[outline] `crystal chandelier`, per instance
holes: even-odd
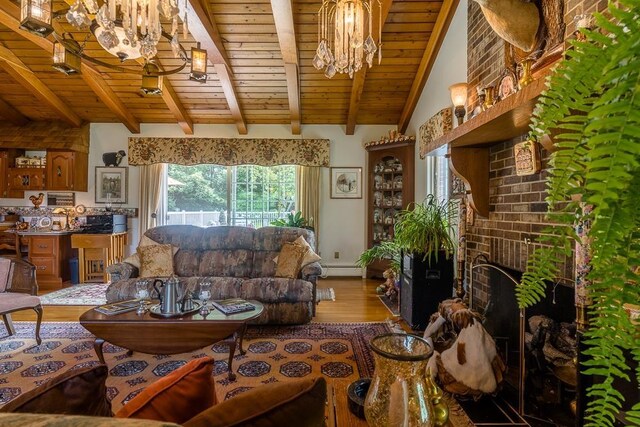
[[[55,39],[53,53],[53,68],[66,74],[80,73],[80,58],[117,71],[131,73],[133,69],[118,66],[90,56],[85,53],[87,38],[80,44],[70,33],[58,34],[54,33],[51,19],[64,16],[71,25],[78,29],[89,28],[98,42],[106,51],[119,58],[121,62],[130,59],[144,58],[144,63],[140,72],[143,77],[142,91],[146,94],[161,94],[161,76],[180,72],[189,62],[191,66],[190,79],[203,83],[207,81],[207,51],[200,48],[199,44],[191,50],[191,59],[187,54],[179,39],[179,12],[177,1],[185,1],[184,10],[187,10],[187,0],[107,0],[100,6],[97,0],[76,0],[68,9],[53,13],[51,7],[51,0],[21,0],[21,19],[20,28],[43,37],[53,33]],[[167,70],[160,67],[154,59],[157,54],[157,45],[162,38],[168,40],[175,57],[184,61],[181,65]],[[188,25],[186,11],[182,19],[182,37],[186,39],[188,35]],[[171,22],[171,33],[164,32],[161,17]]]
[[[317,70],[324,69],[324,73],[327,78],[331,78],[337,73],[348,73],[350,78],[353,78],[353,74],[361,69],[365,60],[370,68],[373,64],[373,58],[377,51],[379,64],[381,60],[381,0],[324,0],[318,14],[318,47],[312,63]],[[373,37],[373,17],[376,5],[378,14],[378,45]]]

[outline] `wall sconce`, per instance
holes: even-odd
[[[467,101],[467,83],[458,83],[449,87],[452,102],[455,108],[455,115],[458,120],[458,125],[462,125],[465,114],[466,114],[465,105]]]
[[[160,71],[158,66],[152,62],[148,62],[144,67],[144,73],[142,76],[141,92],[146,96],[152,95],[156,96],[162,94],[162,82],[163,76],[159,74]]]
[[[197,47],[191,49],[191,68],[190,72],[189,79],[192,80],[203,83],[206,83],[207,77],[207,51],[203,49],[200,49],[200,43],[198,43]]]
[[[54,31],[54,30],[51,24],[52,16],[52,5],[50,0],[21,0],[21,17],[20,28],[34,34],[44,37],[46,37]]]
[[[53,68],[67,75],[80,72],[80,57],[68,50],[64,44],[57,41],[55,41],[53,45]],[[75,43],[75,40],[70,41]]]

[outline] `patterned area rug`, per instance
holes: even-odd
[[[81,305],[94,306],[106,304],[106,290],[109,284],[79,284],[48,293],[41,296],[42,305]]]
[[[335,387],[343,387],[361,377],[371,377],[374,371],[374,362],[368,343],[374,336],[391,331],[386,323],[314,323],[300,326],[250,326],[244,340],[245,356],[236,353],[233,364],[237,377],[235,381],[228,380],[228,347],[223,342],[194,352],[174,355],[150,355],[136,352],[129,357],[125,349],[106,343],[103,348],[106,362],[110,370],[107,382],[108,393],[114,413],[147,386],[193,359],[208,355],[215,359],[214,377],[218,402],[263,384],[282,382],[301,377],[322,375]],[[98,363],[93,347],[94,336],[76,322],[45,322],[41,327],[42,345],[36,346],[34,336],[35,322],[14,322],[17,335],[0,339],[0,407],[21,394],[74,367],[90,366]],[[450,409],[450,420],[452,426],[472,426],[473,424],[456,401],[445,395]],[[342,410],[347,411],[346,402],[342,402]]]
[[[45,294],[41,296],[42,305],[79,305],[96,306],[106,304],[106,290],[109,284],[80,284]],[[335,301],[335,292],[333,288],[318,288],[316,298],[317,302],[324,301]]]

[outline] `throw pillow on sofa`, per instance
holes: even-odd
[[[307,248],[307,251],[304,256],[301,265],[303,267],[313,262],[320,261],[321,257],[313,251],[310,245],[303,236],[299,236],[293,243]],[[274,261],[277,265],[279,256],[274,257]]]
[[[1,408],[0,412],[39,413],[52,414],[64,414],[98,416],[108,417],[112,415],[110,402],[107,398],[106,380],[108,375],[108,369],[106,365],[97,365],[89,367],[72,369],[63,373],[34,389],[22,394]]]
[[[298,277],[303,259],[307,251],[306,247],[289,242],[286,242],[282,247],[281,251],[278,257],[278,261],[276,270],[275,277],[290,278],[294,279]]]
[[[139,252],[137,252],[124,259],[123,263],[126,262],[140,269],[140,257]],[[137,247],[144,247],[148,246],[159,245],[160,243],[155,241],[151,239],[145,235],[143,235]],[[174,256],[180,248],[174,246],[172,250]]]
[[[169,244],[162,245],[156,245],[140,247],[138,248],[138,252],[140,255],[140,268],[139,277],[141,278],[160,277],[168,277],[174,274],[173,259],[173,246]]]
[[[161,378],[144,389],[136,396],[128,402],[114,415],[118,418],[131,418],[163,421],[181,424],[190,419],[195,415],[210,408],[215,402],[214,382],[212,376],[214,361],[211,357],[203,357],[191,361],[167,375]]]

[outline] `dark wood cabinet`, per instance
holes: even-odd
[[[47,153],[47,176],[46,187],[48,190],[71,191],[87,191],[88,185],[88,154],[79,152],[67,151],[57,151],[49,150]]]
[[[431,261],[425,260],[423,254],[404,254],[401,258],[400,309],[400,316],[415,330],[424,330],[428,323],[429,318],[438,308],[439,302],[452,297],[454,286],[454,267],[453,256],[447,259],[444,252],[440,252],[437,260],[433,259]]]
[[[7,187],[8,191],[32,191],[45,190],[45,169],[41,167],[39,168],[17,168],[13,167],[8,169],[8,183]]]
[[[367,195],[367,236],[368,248],[393,239],[396,214],[414,201],[414,152],[415,138],[402,136],[395,140],[384,142],[374,142],[364,145],[367,152],[367,170],[368,180]],[[382,277],[382,273],[390,266],[388,261],[376,261],[367,267],[367,277]]]

